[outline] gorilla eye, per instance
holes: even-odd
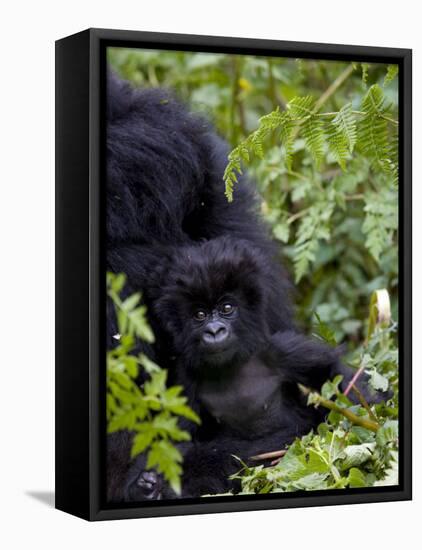
[[[203,310],[197,310],[194,314],[194,318],[199,321],[201,321],[205,320],[206,316],[206,312]]]
[[[223,314],[230,314],[234,311],[234,307],[233,305],[229,303],[225,303],[224,305],[223,303],[221,310]]]

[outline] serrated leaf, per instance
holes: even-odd
[[[163,370],[152,373],[149,381],[145,382],[144,387],[145,394],[148,396],[156,396],[164,391],[167,377],[167,371]]]
[[[365,487],[367,486],[365,476],[359,469],[355,468],[351,468],[349,472],[348,478],[348,483],[351,488],[356,488]]]
[[[183,458],[178,449],[167,440],[161,440],[153,443],[147,457],[147,469],[155,468],[159,473],[163,474],[176,494],[180,495],[181,491],[181,478],[182,470],[181,463]]]
[[[143,452],[150,446],[156,435],[155,431],[151,428],[135,434],[131,450],[131,457],[133,458],[139,454]]]
[[[273,233],[276,238],[282,242],[287,243],[289,239],[290,228],[288,224],[286,223],[278,223],[273,229]]]
[[[321,389],[321,393],[322,397],[326,399],[331,399],[335,394],[336,396],[339,392],[339,386],[342,380],[343,380],[343,376],[342,375],[338,375],[332,380],[334,381],[328,381],[324,383]]]

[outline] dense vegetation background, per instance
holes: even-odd
[[[318,114],[312,125],[307,145],[305,128],[294,130],[287,147],[293,156],[286,158],[286,143],[283,138],[284,119],[278,131],[269,132],[263,143],[263,159],[251,153],[248,169],[254,178],[263,199],[262,212],[283,248],[283,257],[298,285],[297,301],[300,320],[310,329],[313,310],[334,328],[338,338],[358,342],[362,337],[370,293],[377,288],[389,289],[394,318],[397,311],[397,188],[396,184],[397,128],[397,66],[232,55],[111,49],[109,53],[110,64],[119,75],[139,86],[163,86],[171,88],[195,110],[204,113],[234,148],[259,127],[259,119],[278,107],[281,113],[294,110],[298,120],[316,105]],[[328,127],[339,111],[343,112],[338,127],[345,130],[337,141],[337,148],[331,144],[336,142],[335,128]],[[315,101],[302,106],[296,100],[308,97]],[[373,102],[383,103],[378,109],[385,118],[379,118]]]
[[[397,229],[398,225],[398,113],[397,66],[389,65],[228,55],[140,50],[116,48],[108,51],[109,64],[116,73],[138,86],[162,86],[171,88],[194,109],[212,120],[217,130],[229,143],[232,148],[222,186],[228,200],[236,200],[237,175],[246,167],[257,185],[262,201],[262,215],[268,222],[297,288],[296,298],[298,319],[307,331],[315,333],[332,344],[346,342],[348,351],[347,362],[359,370],[368,372],[374,389],[391,389],[393,397],[387,404],[371,407],[362,402],[354,407],[348,397],[338,391],[338,380],[325,386],[320,395],[311,394],[309,403],[332,408],[327,421],[316,433],[297,441],[272,468],[245,468],[241,473],[244,492],[260,492],[397,483],[398,396],[396,332],[398,271]],[[109,418],[112,422],[111,431],[137,425],[135,408],[143,401],[139,418],[144,418],[135,453],[187,437],[177,431],[177,414],[190,415],[179,390],[174,394],[175,410],[169,408],[164,376],[141,357],[137,367],[123,368],[127,381],[112,379],[122,374],[121,361],[132,345],[129,337],[127,349],[109,356],[109,375],[114,386],[109,393]],[[174,487],[178,489],[182,458],[171,444],[165,452],[156,451],[149,465],[161,468]],[[148,371],[156,382],[128,404],[121,390],[133,380],[138,367]],[[145,412],[151,390],[155,399],[161,399],[162,408]],[[167,432],[153,426],[164,418],[172,418]],[[122,283],[110,280],[115,303]],[[145,318],[138,327],[145,338]],[[166,454],[174,457],[162,466]],[[387,289],[388,293],[373,293],[378,289]],[[145,436],[148,421],[151,429]],[[164,415],[154,421],[156,413]],[[137,334],[135,326],[130,337]]]

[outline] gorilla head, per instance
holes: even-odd
[[[174,353],[183,359],[185,366],[196,369],[231,366],[242,362],[267,340],[269,335],[265,312],[267,307],[266,292],[270,271],[264,257],[248,243],[239,239],[219,238],[194,246],[184,247],[178,250],[171,259],[168,268],[164,268],[164,281],[161,288],[161,295],[155,305],[155,316],[171,338]]]

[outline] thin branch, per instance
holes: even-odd
[[[232,143],[238,142],[238,130],[239,129],[243,139],[247,132],[246,127],[245,113],[244,104],[241,98],[241,90],[239,82],[240,82],[242,68],[243,66],[242,62],[238,56],[235,55],[231,57],[232,83],[230,115],[231,137]],[[236,112],[238,119],[238,128],[236,127]]]
[[[380,117],[393,124],[398,125],[399,123],[399,122],[391,118],[384,115],[380,115]]]
[[[353,64],[350,64],[336,79],[326,90],[315,103],[315,104],[311,112],[310,110],[309,116],[316,115],[320,109],[337,90],[341,86],[354,70]],[[299,133],[300,127],[300,122],[294,129],[292,134],[292,138],[295,139]]]
[[[298,219],[302,218],[305,214],[306,215],[310,208],[306,208],[294,214],[287,219],[287,222],[289,225]]]
[[[368,403],[364,397],[362,393],[357,387],[357,386],[353,385],[352,388],[353,392],[355,393],[358,398],[360,403],[364,407],[371,419],[375,422],[377,422],[377,418],[376,417],[372,411]]]
[[[277,89],[276,83],[273,72],[273,62],[272,58],[268,58],[267,65],[268,63],[268,73],[269,77],[268,84],[268,90],[269,96],[273,105],[279,105],[282,110],[286,110],[286,103],[279,93]]]
[[[312,392],[312,396],[314,399],[316,405],[321,405],[326,408],[340,414],[346,418],[352,423],[374,432],[377,432],[380,427],[380,425],[372,420],[358,416],[348,409],[341,407],[334,402],[330,400],[324,398],[319,394],[315,392]],[[311,389],[303,387],[303,390],[307,396],[311,393]]]
[[[343,393],[346,397],[349,394],[352,388],[356,383],[359,378],[363,372],[364,370],[364,365],[361,365],[354,375]]]
[[[364,195],[364,194],[359,193],[357,194],[345,195],[345,200],[348,201],[362,200],[365,198]]]
[[[353,64],[350,64],[337,78],[327,89],[320,97],[316,102],[313,111],[316,113],[328,100],[347,79],[354,70]]]
[[[279,450],[270,452],[263,453],[258,455],[256,455],[249,457],[249,460],[257,461],[270,459],[279,458],[283,457],[286,453],[287,451],[288,450],[284,449],[283,450]]]

